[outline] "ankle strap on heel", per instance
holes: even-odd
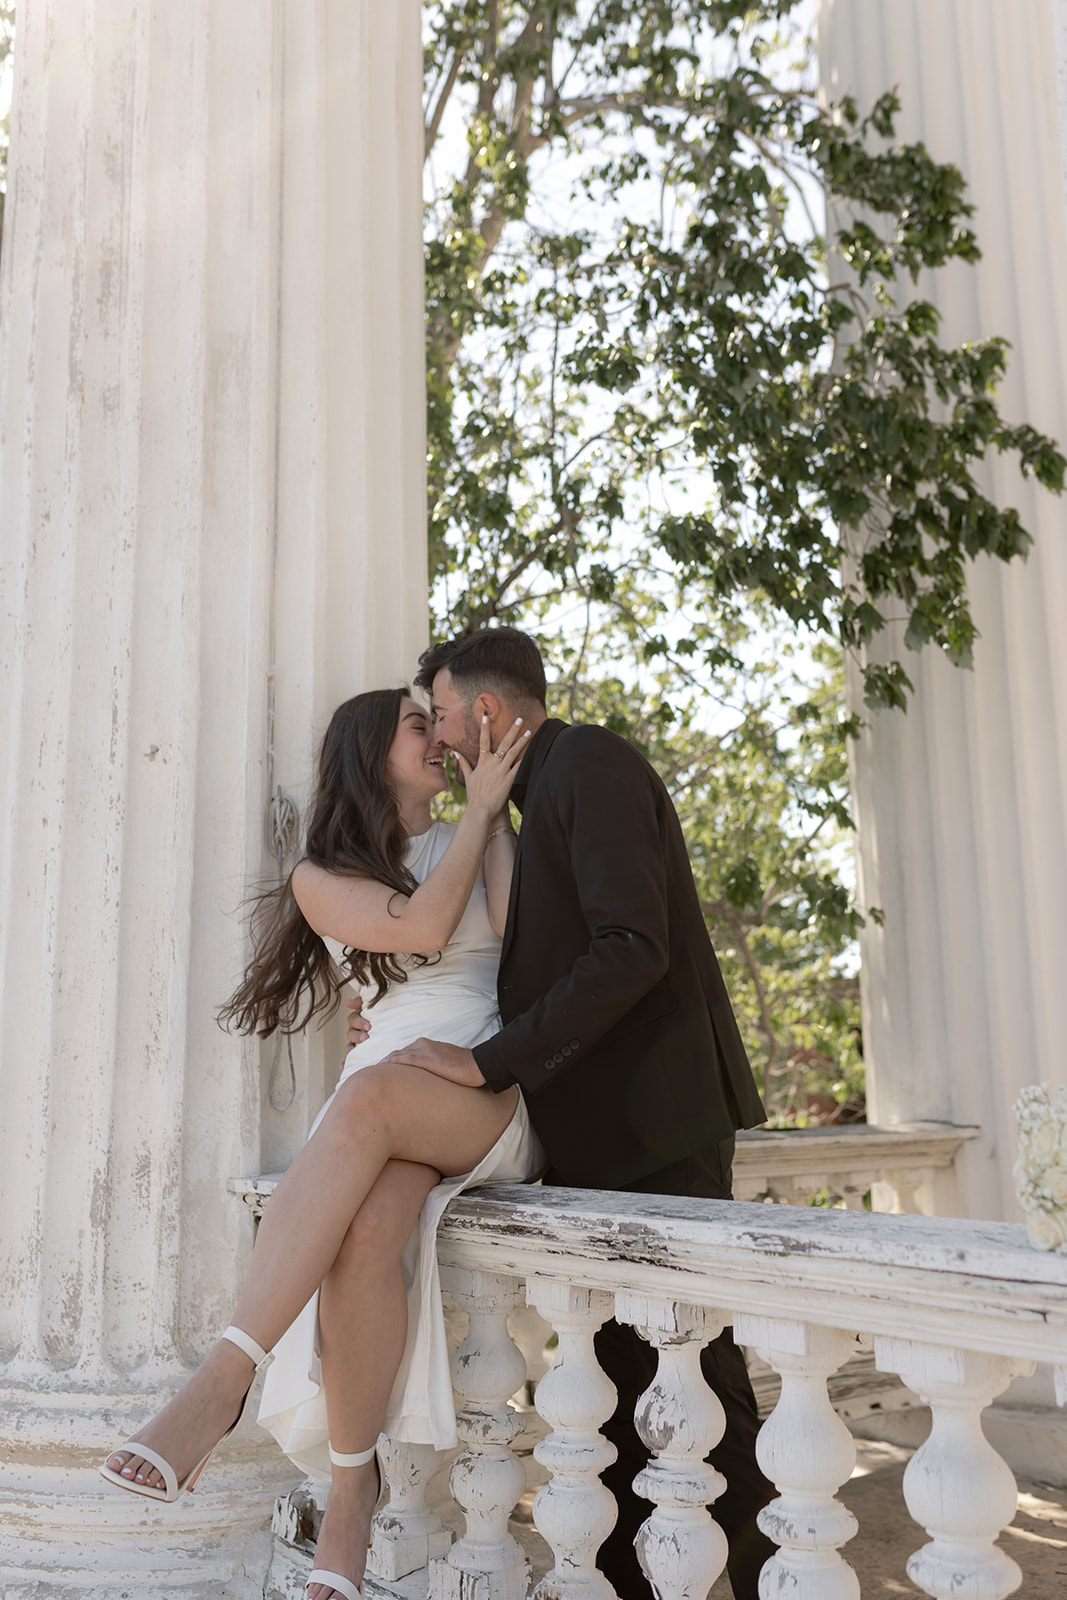
[[[274,1359],[273,1353],[266,1352],[253,1338],[242,1330],[231,1325],[225,1331],[222,1337],[240,1348],[254,1363],[256,1375],[262,1372]]]
[[[365,1451],[352,1454],[346,1454],[335,1451],[331,1445],[329,1449],[329,1457],[332,1464],[343,1467],[355,1467],[363,1465],[370,1461],[376,1455],[376,1443]]]

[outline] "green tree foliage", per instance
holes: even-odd
[[[602,722],[631,738],[661,773],[679,810],[703,906],[762,1090],[776,1117],[792,1120],[825,1116],[835,1104],[862,1101],[863,1082],[859,1043],[859,995],[853,950],[858,918],[843,872],[848,835],[847,766],[839,729],[844,692],[839,650],[825,644],[798,670],[788,629],[767,623],[739,671],[717,673],[715,726],[709,726],[705,691],[684,683],[667,663],[638,683],[613,673],[610,657],[619,642],[609,627],[598,641],[572,633],[549,641],[559,673],[550,708],[570,720]]]
[[[894,96],[886,95],[862,120],[852,101],[820,108],[800,67],[789,67],[791,0],[443,1],[428,8],[428,145],[432,160],[454,98],[465,107],[461,160],[444,173],[435,165],[427,264],[430,321],[432,528],[437,569],[461,573],[465,598],[455,613],[476,623],[520,606],[532,571],[606,590],[612,563],[592,560],[604,539],[616,550],[635,534],[635,485],[701,469],[701,504],[649,503],[638,523],[643,539],[680,571],[705,574],[720,605],[757,590],[789,619],[858,648],[903,612],[909,647],[932,642],[966,664],[974,636],[965,587],[966,559],[985,553],[1008,561],[1029,544],[1016,512],[993,505],[972,472],[990,450],[1016,452],[1022,472],[1061,490],[1065,461],[1049,438],[1001,418],[994,394],[1007,357],[1003,339],[945,350],[932,304],[907,293],[922,269],[978,257],[962,175],[918,146],[893,142]],[[826,240],[810,214],[810,195],[825,188],[846,218],[831,243],[851,273],[848,282],[828,281]],[[908,684],[903,666],[862,663],[870,704],[903,705]],[[545,184],[568,187],[587,226],[551,227]]]
[[[1002,339],[949,350],[939,342],[937,312],[915,289],[921,271],[979,256],[961,173],[894,137],[892,95],[864,115],[849,101],[822,108],[794,0],[428,0],[425,11],[430,534],[439,631],[513,620],[539,633],[558,674],[557,710],[617,727],[643,747],[665,775],[683,817],[706,910],[752,1050],[779,1113],[801,1114],[811,1088],[845,1101],[860,1085],[854,939],[860,917],[847,889],[847,788],[843,653],[854,655],[871,707],[904,707],[910,686],[903,661],[865,653],[889,620],[904,616],[909,650],[932,644],[965,666],[975,634],[966,595],[966,563],[981,554],[1011,560],[1030,542],[1016,512],[991,503],[973,473],[989,451],[1015,451],[1021,470],[1058,491],[1065,463],[1051,440],[1001,417],[994,392],[1007,358]],[[826,192],[838,225],[829,239],[822,218]]]

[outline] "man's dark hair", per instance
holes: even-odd
[[[447,668],[457,692],[468,705],[483,691],[495,692],[509,704],[519,706],[533,702],[544,709],[546,700],[546,682],[544,666],[537,644],[528,634],[509,626],[497,626],[433,645],[420,656],[414,684],[430,692],[436,673]]]

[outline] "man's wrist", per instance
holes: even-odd
[[[501,1060],[490,1039],[474,1047],[471,1052],[475,1062],[486,1084],[497,1094],[514,1085],[514,1080]]]

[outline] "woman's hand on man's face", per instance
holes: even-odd
[[[495,751],[491,749],[491,737],[488,717],[482,717],[478,763],[473,769],[459,750],[453,752],[466,788],[468,809],[480,809],[491,819],[505,807],[515,772],[527,748],[531,730],[523,728],[523,718],[517,718],[502,736]]]

